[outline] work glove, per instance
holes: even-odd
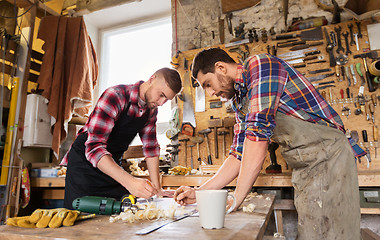
[[[7,221],[7,225],[23,227],[24,228],[45,228],[48,226],[51,228],[57,228],[61,226],[72,226],[77,219],[80,212],[75,210],[70,210],[63,208],[59,208],[50,210],[44,209],[38,209],[33,212],[30,216],[19,217],[9,218]]]

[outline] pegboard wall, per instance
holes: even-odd
[[[370,51],[367,29],[367,24],[373,24],[372,20],[360,21],[360,32],[363,36],[357,39],[359,48],[359,51],[356,44],[352,45],[348,44],[351,52],[347,54],[345,37],[341,35],[341,42],[344,52],[339,52],[347,55],[347,62],[343,65],[336,65],[339,67],[330,67],[329,55],[326,49],[327,42],[324,28],[329,34],[339,28],[341,28],[341,33],[350,33],[349,25],[352,26],[352,33],[359,33],[358,26],[355,21],[350,21],[334,25],[322,26],[323,39],[318,41],[307,41],[306,44],[312,44],[321,41],[321,45],[313,46],[306,50],[315,51],[320,50],[319,58],[323,58],[322,62],[312,64],[312,62],[318,62],[320,59],[305,61],[305,67],[296,69],[309,78],[328,73],[334,73],[333,75],[312,83],[318,83],[332,81],[333,86],[318,90],[330,104],[340,115],[348,134],[352,134],[356,131],[359,137],[358,142],[362,148],[369,150],[371,161],[369,164],[364,156],[357,164],[359,170],[380,170],[380,151],[377,155],[374,150],[378,148],[378,132],[374,131],[377,127],[380,117],[379,105],[380,101],[379,89],[375,82],[376,90],[370,93],[367,82],[362,86],[361,79],[356,68],[357,63],[360,63],[360,69],[366,81],[365,70],[362,58],[354,58],[354,55],[366,53]],[[198,132],[210,127],[209,122],[210,118],[225,120],[225,118],[234,118],[234,111],[228,112],[225,102],[218,106],[219,97],[211,97],[205,92],[205,112],[195,112],[196,125],[195,136],[201,136],[204,141],[200,145],[200,149],[199,153],[203,163],[207,163],[208,151],[206,146],[207,142],[203,135]],[[250,55],[271,52],[272,47],[279,43],[283,43],[285,40],[273,40],[269,37],[265,43],[261,39],[257,42],[249,43],[226,48],[225,44],[214,46],[225,50],[238,62],[244,52],[248,49]],[[215,143],[214,128],[208,135],[208,142],[212,161],[214,165],[221,165],[228,154],[229,148],[232,142],[232,128],[221,127],[216,130],[228,132],[224,139],[223,135],[217,135],[218,153],[218,157],[216,157],[215,150]],[[192,152],[194,168],[198,168],[200,163],[197,161],[198,153],[196,144],[192,142],[193,137],[179,133],[179,139],[189,139],[186,150],[183,142],[180,142],[179,165],[190,167],[191,154]],[[204,49],[196,49],[183,52],[179,57],[179,65],[178,70],[183,78],[185,75],[185,71],[183,67],[184,58],[186,58],[190,67],[195,54]],[[292,169],[287,169],[286,164],[280,153],[280,148],[276,152],[278,162],[282,167],[283,173]],[[341,66],[348,67],[351,83],[350,86],[346,76],[343,81],[342,72],[339,76],[335,73],[341,71]],[[277,56],[290,52],[291,47],[277,48]],[[180,111],[180,122],[182,122],[183,102],[178,99],[178,104]],[[265,168],[270,164],[269,154],[268,153],[261,172],[265,172]],[[330,69],[330,71],[315,74],[309,73],[320,69]],[[197,104],[195,101],[195,88],[192,87],[192,93],[193,107]],[[363,129],[367,132],[368,137],[368,141],[364,142],[362,134]],[[350,67],[352,63],[354,66],[354,75],[356,79],[356,85]],[[367,65],[369,65],[376,59],[371,59],[366,57]],[[358,98],[360,87],[363,91],[364,86],[363,97]],[[337,56],[337,45],[333,49],[334,56]],[[368,110],[372,103],[371,109],[375,112],[372,113]],[[225,150],[223,153],[223,141],[225,141]],[[350,34],[347,40],[351,41]],[[359,115],[358,109],[362,109]],[[194,145],[191,149],[189,145]],[[218,108],[209,107],[214,106]]]

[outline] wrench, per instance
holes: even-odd
[[[344,48],[342,47],[341,36],[341,31],[342,29],[340,25],[337,29],[336,26],[334,29],[337,35],[337,49],[336,51],[339,55],[340,51],[344,52]]]
[[[353,26],[354,25],[350,24],[348,26],[350,33],[350,40],[351,38],[350,44],[351,46],[356,44],[354,39],[353,32]]]
[[[349,33],[347,31],[342,34],[345,40],[346,44],[346,55],[351,54],[352,54],[351,50],[349,48],[349,42],[348,37]]]
[[[362,38],[361,27],[360,28],[361,23],[358,21],[356,21],[356,23],[358,30],[358,37],[361,38]]]

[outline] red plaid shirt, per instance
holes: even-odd
[[[88,138],[85,144],[86,146],[85,154],[88,161],[95,167],[101,158],[105,155],[112,155],[107,150],[107,141],[116,121],[127,106],[129,102],[131,103],[128,112],[129,116],[141,117],[145,112],[149,110],[146,104],[138,97],[139,91],[139,87],[144,81],[140,81],[133,85],[119,85],[106,89],[98,101],[86,124],[78,133],[78,135],[84,132],[88,132]],[[139,130],[139,135],[143,144],[143,152],[145,157],[152,157],[159,156],[159,151],[160,149],[156,137],[157,108],[151,112],[147,122],[143,129]],[[59,165],[68,165],[67,152],[65,156]]]

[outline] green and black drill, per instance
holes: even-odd
[[[136,203],[136,197],[132,195],[124,195],[120,201],[115,200],[117,199],[111,198],[102,197],[94,196],[86,196],[75,199],[72,203],[72,207],[76,210],[83,212],[92,213],[103,215],[109,215],[122,212],[127,209],[131,209],[136,208],[137,210]]]

